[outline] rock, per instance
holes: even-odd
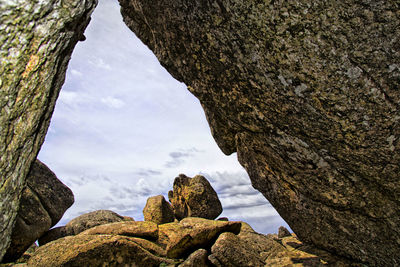
[[[199,218],[190,217],[182,220],[178,223],[170,223],[159,225],[159,239],[156,241],[165,248],[167,252],[167,257],[172,258],[179,258],[189,251],[195,248],[204,248],[209,247],[218,235],[224,232],[232,232],[236,234],[240,232],[241,222],[232,222],[216,221]]]
[[[234,266],[264,266],[264,262],[262,260],[260,256],[256,251],[249,249],[241,242],[239,237],[232,233],[222,233],[218,238],[214,245],[212,246],[211,251],[213,257],[210,257],[210,261],[217,266],[227,266],[225,267]]]
[[[223,221],[228,221],[230,220],[226,217],[221,217],[216,220]]]
[[[140,245],[135,242],[135,238],[117,235],[83,235],[79,235],[66,237],[56,240],[38,248],[35,253],[28,262],[28,266],[52,266],[56,267],[63,266],[156,266],[174,264],[178,262],[176,260],[159,257],[150,253]]]
[[[175,217],[170,203],[168,203],[162,195],[157,195],[159,196],[154,196],[147,199],[146,205],[143,210],[143,213],[145,221],[149,221],[153,222],[157,224],[169,223],[174,221]]]
[[[178,267],[207,267],[211,265],[209,264],[208,263],[208,255],[207,250],[203,249],[199,249],[197,250],[191,254],[189,256],[182,264],[178,265]]]
[[[263,235],[255,232],[247,231],[242,231],[238,236],[231,233],[222,233],[210,250],[212,254],[207,258],[217,267],[222,266],[226,267],[235,266],[245,267],[250,266],[269,266],[273,267],[290,266],[323,266],[360,267],[363,265],[340,258],[339,258],[325,251],[319,250],[314,247],[305,245],[298,240],[295,236],[286,237],[278,240],[276,235]]]
[[[28,173],[44,140],[59,91],[64,81],[66,69],[73,49],[75,45],[81,37],[88,23],[92,12],[98,0],[72,0],[67,2],[62,0],[42,1],[0,1],[0,56],[1,60],[0,69],[1,78],[0,83],[1,90],[0,105],[1,114],[0,119],[0,169],[1,173],[0,188],[0,261],[1,261],[10,243],[12,230],[16,219],[19,203]]]
[[[222,206],[215,191],[205,177],[198,175],[192,178],[188,177],[181,173],[179,176],[174,179],[173,190],[169,192],[168,196],[175,214],[178,219],[182,219],[186,217],[199,217],[209,219],[215,219],[222,211]]]
[[[45,245],[46,244],[50,242],[58,239],[69,235],[64,225],[60,227],[58,227],[51,229],[43,234],[38,240],[39,246]]]
[[[280,228],[279,226],[278,234],[278,238],[281,238],[291,236],[291,233],[290,232],[286,227],[282,226]]]
[[[27,186],[24,190],[21,197],[19,210],[11,238],[11,243],[3,259],[4,262],[12,262],[16,260],[39,238],[50,228],[56,224],[60,220],[64,213],[74,202],[74,197],[72,191],[62,183],[50,169],[37,159],[27,177]]]
[[[79,216],[79,217],[73,219],[67,223],[65,227],[68,235],[76,235],[86,230],[99,225],[112,223],[115,222],[120,222],[126,220],[126,218],[112,211],[108,210],[99,210],[91,212]]]
[[[134,237],[138,237],[156,240],[158,237],[158,229],[157,225],[153,222],[128,221],[128,222],[122,221],[108,224],[104,224],[93,227],[84,231],[79,234],[84,235],[96,235],[100,234],[120,235]]]
[[[163,66],[178,80],[185,83],[190,91],[199,99],[204,110],[214,138],[223,152],[227,154],[237,152],[238,158],[249,174],[253,186],[266,197],[301,240],[333,252],[377,266],[398,266],[400,251],[400,138],[400,66],[400,19],[397,1],[257,1],[226,0],[216,1],[193,1],[175,0],[169,1],[119,0],[125,23],[155,54]]]

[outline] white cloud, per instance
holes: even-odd
[[[88,61],[91,65],[92,65],[98,68],[106,70],[110,70],[112,69],[110,65],[105,62],[104,59],[100,58],[93,58]]]
[[[109,96],[108,96],[104,98],[101,98],[101,102],[107,106],[111,108],[118,109],[119,109],[125,106],[125,102],[117,98]]]

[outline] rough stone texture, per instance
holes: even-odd
[[[11,262],[16,260],[39,238],[50,228],[56,224],[60,220],[64,213],[74,202],[74,197],[72,191],[60,181],[52,171],[45,165],[38,160],[36,160],[31,169],[26,179],[27,186],[22,193],[18,213],[11,237],[11,243],[3,259],[4,262]]]
[[[96,226],[84,231],[79,234],[84,235],[91,235],[102,234],[119,235],[146,238],[152,240],[158,239],[158,229],[157,225],[153,222],[140,222],[132,221],[128,222],[122,221],[123,222],[118,222]]]
[[[203,249],[199,249],[197,250],[191,254],[189,256],[182,264],[178,265],[178,267],[206,267],[211,266],[208,261],[208,255],[207,250]]]
[[[182,219],[186,217],[199,217],[209,219],[215,219],[222,213],[222,206],[217,194],[206,178],[200,175],[190,178],[181,173],[179,176],[175,178],[173,186],[173,191],[169,191],[168,196],[177,219]]]
[[[278,233],[278,237],[281,238],[289,236],[291,236],[291,233],[290,232],[286,227],[282,226],[280,228],[279,226]]]
[[[60,0],[28,1],[20,0],[18,1],[0,1],[0,8],[0,126],[0,241],[0,262],[9,245],[12,230],[14,225],[20,198],[27,174],[36,157],[45,136],[59,91],[63,83],[68,62],[73,49],[78,40],[82,39],[83,32],[88,23],[92,12],[98,0],[76,0],[64,1]]]
[[[98,210],[96,211],[90,212],[79,216],[73,219],[67,223],[65,227],[68,235],[76,235],[86,230],[99,225],[112,223],[115,222],[119,222],[132,219],[131,218],[127,218],[120,215],[112,211],[108,210]]]
[[[208,257],[214,266],[221,267],[226,267],[271,266],[275,267],[288,266],[305,266],[309,267],[313,266],[317,267],[321,266],[354,267],[360,267],[364,265],[352,262],[345,259],[336,257],[329,253],[311,246],[304,245],[294,236],[279,238],[275,235],[264,235],[251,231],[247,228],[245,231],[241,230],[240,234],[236,235],[227,232],[220,235],[211,249],[211,253]]]
[[[59,227],[58,227],[51,229],[43,234],[38,240],[39,246],[45,245],[46,244],[50,242],[58,239],[69,235],[66,230],[65,226],[61,226]]]
[[[239,160],[249,173],[254,187],[266,197],[301,240],[339,254],[361,260],[372,265],[387,266],[400,265],[400,150],[400,64],[400,11],[398,0],[302,1],[243,1],[239,0],[193,1],[175,0],[169,1],[119,0],[124,21],[156,55],[164,67],[177,79],[187,84],[189,89],[200,101],[205,111],[213,135],[220,148],[227,154],[237,151]]]
[[[154,196],[147,199],[146,205],[143,210],[143,213],[145,221],[149,221],[153,222],[157,224],[161,224],[166,223],[173,222],[175,218],[174,216],[174,212],[172,208],[170,203],[168,203],[162,195],[157,195],[159,196]]]
[[[208,220],[203,218],[193,218],[189,217],[182,220],[178,223],[171,223],[159,225],[159,236],[157,243],[165,247],[168,257],[173,258],[178,258],[183,256],[187,253],[196,248],[205,248],[210,247],[219,234],[226,232],[239,233],[241,226],[241,222],[229,222]]]
[[[176,263],[176,260],[159,257],[150,253],[140,245],[135,242],[135,238],[117,235],[78,235],[61,238],[38,248],[35,253],[28,261],[28,266],[52,266],[56,267],[63,266],[160,266],[163,262],[165,266]]]

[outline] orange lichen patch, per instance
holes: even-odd
[[[30,59],[26,66],[24,73],[22,74],[23,78],[27,78],[30,72],[31,72],[35,69],[39,62],[39,56],[37,55],[31,55]]]

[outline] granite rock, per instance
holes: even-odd
[[[163,66],[178,80],[185,83],[190,91],[199,99],[204,110],[214,138],[223,152],[227,154],[237,152],[238,158],[249,174],[253,186],[266,197],[301,240],[325,249],[372,265],[385,266],[400,266],[400,231],[400,137],[400,14],[398,2],[393,0],[361,1],[243,1],[239,0],[193,1],[175,0],[169,1],[119,0],[125,23],[155,54]]]
[[[37,159],[29,172],[27,179],[27,185],[22,194],[19,208],[16,220],[11,237],[11,243],[3,259],[4,262],[12,262],[16,260],[39,238],[49,229],[53,226],[60,220],[64,213],[74,202],[74,196],[71,190],[61,182],[51,170],[44,164]]]
[[[188,177],[181,173],[179,176],[175,178],[173,186],[173,191],[169,191],[168,196],[177,219],[182,219],[186,217],[199,217],[209,219],[215,219],[222,213],[222,206],[217,194],[208,181],[204,176],[198,175],[192,178]]]
[[[153,222],[157,224],[161,224],[166,223],[173,222],[175,218],[174,216],[174,212],[172,208],[170,203],[168,203],[162,195],[157,195],[159,196],[155,196],[148,198],[145,206],[143,210],[143,213],[145,221],[149,221]]]
[[[15,223],[21,195],[26,183],[25,180],[44,140],[61,86],[64,82],[66,69],[73,49],[78,41],[82,39],[83,33],[90,20],[90,16],[98,0],[72,0],[68,1],[58,0],[32,1],[24,0],[20,1],[0,1],[0,126],[0,187],[0,262],[10,244],[12,230]]]

